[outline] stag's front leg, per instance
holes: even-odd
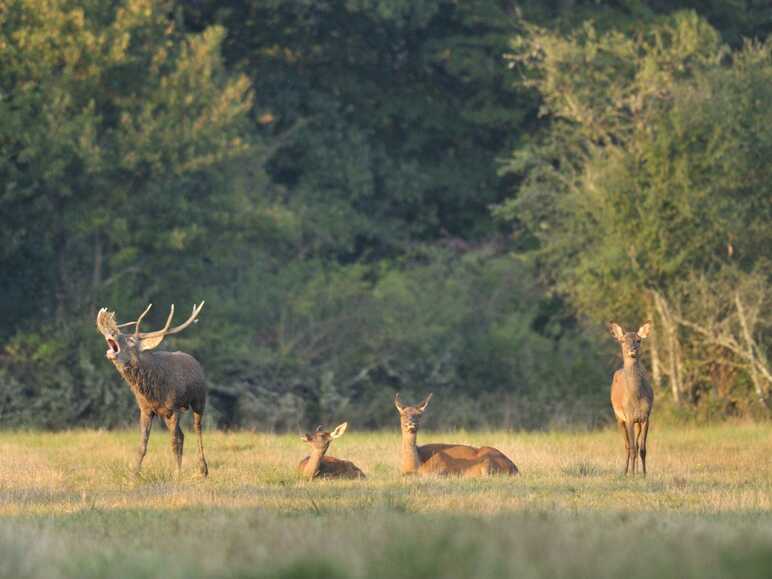
[[[140,444],[137,452],[137,456],[134,471],[136,475],[140,472],[141,465],[146,453],[150,433],[154,416],[154,413],[143,410],[140,410]]]
[[[184,435],[179,425],[179,414],[175,412],[169,415],[166,419],[166,423],[171,435],[171,444],[177,463],[177,474],[181,474],[182,457],[183,453]]]

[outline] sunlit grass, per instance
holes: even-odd
[[[732,576],[752,576],[772,561],[772,426],[743,424],[710,428],[652,429],[649,452],[649,477],[621,477],[624,454],[622,436],[614,431],[590,433],[531,433],[481,432],[421,433],[421,442],[448,441],[495,445],[513,458],[523,474],[519,477],[472,480],[402,478],[399,474],[399,433],[348,433],[333,444],[330,454],[353,461],[369,475],[367,481],[301,481],[293,470],[307,449],[296,435],[208,432],[204,436],[211,477],[202,480],[197,474],[194,437],[188,434],[182,476],[176,476],[167,432],[155,430],[141,475],[135,476],[131,469],[138,438],[137,432],[0,432],[0,576],[28,577],[141,576],[344,576],[414,576],[495,577],[511,574],[522,576],[719,576],[732,566]]]

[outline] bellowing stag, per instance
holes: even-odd
[[[172,435],[172,448],[176,458],[178,475],[181,469],[184,437],[179,425],[179,419],[182,412],[190,408],[193,413],[194,428],[198,437],[199,469],[203,476],[208,476],[208,467],[204,456],[202,436],[202,418],[206,402],[207,390],[203,369],[196,359],[183,352],[153,351],[168,336],[182,331],[195,321],[204,304],[203,300],[198,306],[194,306],[191,316],[181,325],[170,328],[174,313],[173,304],[163,330],[148,332],[140,332],[140,324],[152,305],[148,306],[135,322],[117,324],[114,313],[104,308],[100,309],[96,321],[97,329],[104,337],[108,345],[106,355],[131,388],[140,409],[140,445],[136,456],[135,473],[139,472],[146,451],[153,419],[157,415],[164,419]],[[123,333],[120,328],[135,325],[133,333]]]

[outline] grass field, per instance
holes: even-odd
[[[182,478],[174,478],[168,433],[156,428],[140,479],[131,476],[129,467],[139,436],[134,432],[77,431],[54,434],[38,432],[0,432],[0,577],[450,577],[767,577],[772,571],[772,425],[727,425],[709,428],[653,428],[650,437],[648,479],[620,477],[624,446],[619,432],[571,433],[422,433],[419,442],[439,441],[495,444],[513,458],[523,474],[515,479],[453,480],[403,480],[398,473],[399,434],[395,432],[360,434],[352,431],[333,443],[330,454],[355,461],[369,476],[366,482],[301,482],[293,470],[307,449],[297,436],[210,432],[204,435],[211,476],[206,481],[195,477],[195,438],[188,434]]]

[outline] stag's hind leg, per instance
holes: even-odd
[[[203,408],[194,409],[193,410],[193,417],[194,429],[197,435],[198,443],[199,465],[199,470],[202,476],[207,477],[208,475],[208,466],[204,454],[202,434],[202,426]]]
[[[177,475],[181,473],[184,439],[184,435],[179,425],[179,413],[175,412],[167,416],[165,420],[171,435],[171,444],[177,465]]]
[[[140,444],[137,453],[134,471],[135,475],[139,473],[144,458],[146,454],[148,442],[154,416],[154,412],[147,412],[141,409],[140,410]]]

